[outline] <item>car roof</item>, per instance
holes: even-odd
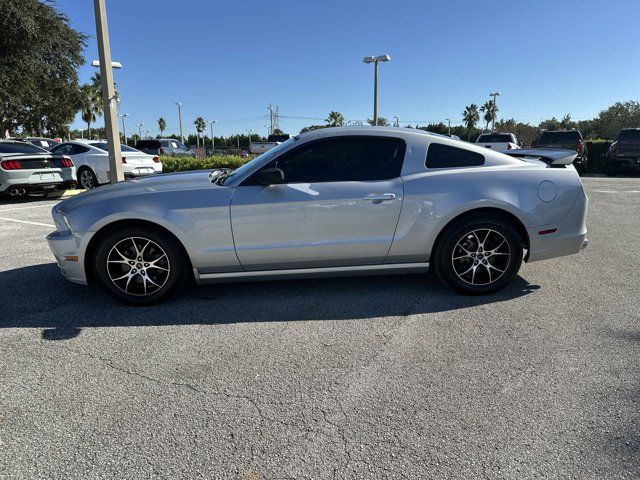
[[[293,138],[308,140],[307,139],[327,137],[337,135],[348,135],[383,136],[386,134],[398,135],[396,134],[411,135],[423,135],[435,137],[451,139],[447,135],[443,135],[423,130],[403,127],[377,126],[346,126],[344,127],[328,127],[305,132],[297,135]]]

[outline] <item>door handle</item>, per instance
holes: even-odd
[[[396,198],[396,195],[393,193],[370,193],[370,194],[364,197],[363,200],[375,202],[373,203],[379,203],[383,201],[387,201],[392,200]]]

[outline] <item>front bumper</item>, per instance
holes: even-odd
[[[81,249],[82,241],[82,237],[69,231],[54,231],[46,237],[47,242],[57,262],[59,268],[63,276],[68,280],[74,283],[85,285],[88,283],[84,266],[84,255]]]

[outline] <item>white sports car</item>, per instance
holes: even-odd
[[[106,140],[77,140],[62,143],[50,151],[55,154],[69,156],[77,167],[77,176],[80,186],[86,189],[91,189],[110,182],[108,147]],[[128,146],[121,144],[123,174],[128,178],[162,173],[162,164],[157,156],[150,155]]]
[[[199,283],[348,274],[421,272],[431,268],[452,288],[468,294],[486,294],[504,287],[515,278],[523,260],[529,262],[578,253],[586,244],[585,220],[588,201],[575,168],[571,164],[577,153],[566,150],[512,150],[508,155],[454,139],[417,130],[386,127],[340,127],[311,131],[286,141],[234,171],[222,170],[189,172],[136,179],[92,191],[61,202],[52,211],[57,230],[46,238],[65,278],[84,285],[95,280],[123,302],[142,304],[158,301],[176,292],[191,277]]]
[[[74,164],[69,157],[58,154],[54,154],[24,141],[8,140],[0,140],[0,194],[15,196],[24,196],[30,193],[40,193],[70,188],[74,186],[76,181],[76,172]]]

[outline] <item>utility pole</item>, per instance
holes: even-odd
[[[130,114],[126,113],[123,113],[125,114],[120,114],[117,116],[121,117],[123,130],[124,138],[124,144],[127,145],[127,136],[126,131],[125,118]]]
[[[117,122],[117,105],[113,80],[112,64],[108,31],[105,0],[94,0],[94,11],[95,15],[97,39],[102,85],[102,91],[104,111],[104,120],[107,139],[110,176],[111,183],[116,183],[124,180],[122,169],[120,141]]]
[[[274,131],[273,124],[273,111],[272,106],[270,103],[268,108],[270,115],[270,124],[269,133],[270,135],[273,134],[273,129]]]
[[[448,118],[446,119],[448,123],[448,135],[451,136],[451,120]]]
[[[180,132],[181,142],[182,143],[184,144],[184,140],[182,124],[181,109],[181,102],[177,102],[174,104],[176,104],[178,108],[179,122],[179,128]]]
[[[139,140],[142,140],[142,134],[141,127],[144,126],[144,123],[139,123],[137,124],[139,131]]]

